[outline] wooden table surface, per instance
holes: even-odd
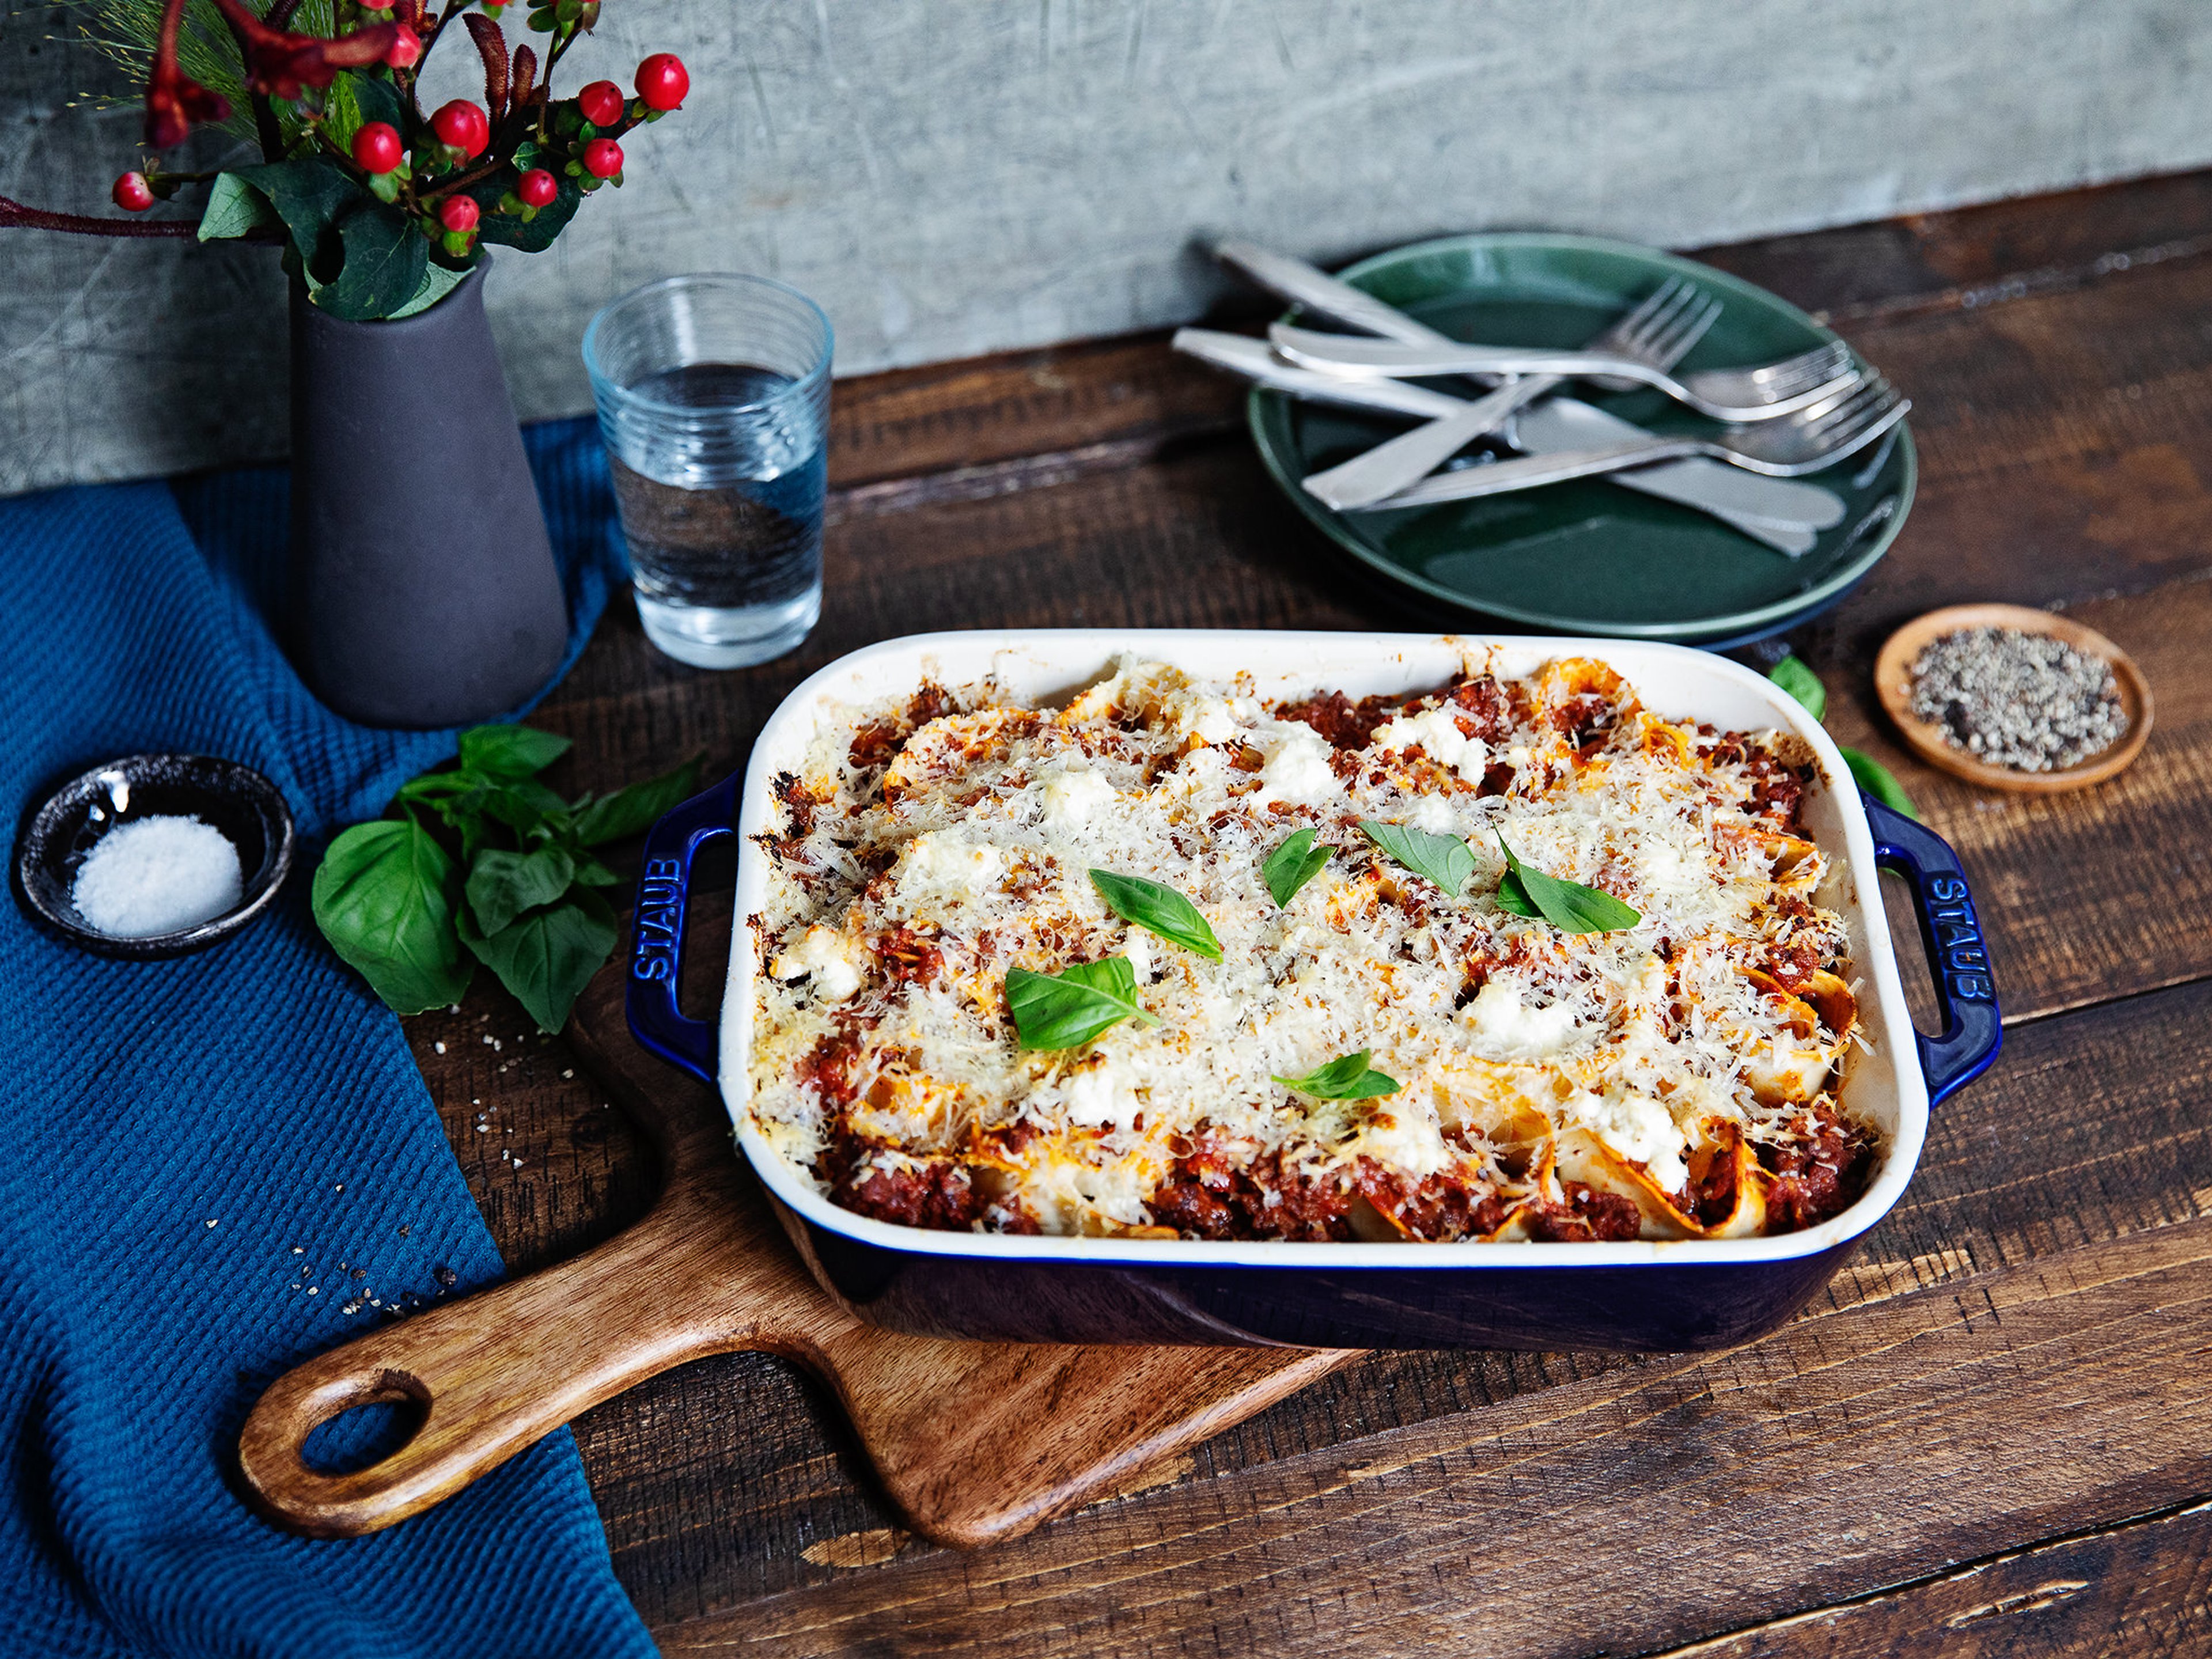
[[[1017,1542],[964,1554],[897,1532],[826,1402],[785,1363],[753,1353],[694,1364],[595,1411],[576,1427],[619,1575],[667,1651],[976,1655],[1868,1655],[2212,1651],[2212,172],[1719,249],[1703,255],[1828,318],[1915,399],[1921,495],[1893,553],[1844,607],[1794,641],[1828,680],[1835,736],[1883,757],[1965,860],[1983,905],[2009,1030],[1993,1072],[1938,1110],[1911,1189],[1821,1299],[1773,1339],[1722,1355],[1674,1358],[1419,1352],[1371,1357],[1206,1445],[1167,1481],[1081,1511]],[[655,655],[621,605],[537,721],[576,738],[568,786],[601,789],[695,751],[728,770],[786,690],[830,658],[884,636],[962,626],[1387,627],[1265,479],[1241,427],[1239,393],[1144,337],[898,373],[837,386],[823,623],[799,655],[746,673],[700,675]],[[1932,605],[1980,599],[2065,607],[2130,650],[2156,690],[2158,729],[2134,769],[2096,791],[2049,799],[1984,795],[1915,763],[1877,720],[1866,669],[1889,629]],[[649,1153],[566,1053],[482,977],[462,1012],[408,1022],[417,1054],[483,1212],[516,1270],[568,1255],[640,1214],[653,1182]]]

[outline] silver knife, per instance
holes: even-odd
[[[1351,381],[1291,367],[1275,356],[1264,341],[1215,331],[1184,327],[1172,339],[1173,349],[1262,386],[1297,397],[1365,411],[1391,414],[1424,422],[1449,415],[1467,407],[1467,400],[1409,383]],[[1742,472],[1742,482],[1753,486],[1787,486],[1786,492],[1769,496],[1764,509],[1747,512],[1717,498],[1693,472],[1687,480],[1676,476],[1686,470],[1713,465],[1737,472],[1722,464],[1692,459],[1652,466],[1611,481],[1705,512],[1754,539],[1792,556],[1802,556],[1816,541],[1815,529],[1800,515],[1807,507],[1801,493],[1812,489],[1832,502],[1834,498],[1817,487]],[[1582,441],[1547,445],[1540,451],[1526,437],[1527,410],[1516,418],[1529,453],[1591,447]],[[1826,506],[1814,502],[1815,515],[1829,524]],[[1755,502],[1759,499],[1756,491],[1742,493]]]
[[[1822,506],[1808,519],[1805,500],[1798,492],[1820,487],[1763,477],[1708,459],[1692,458],[1614,477],[1609,482],[1709,513],[1794,556],[1809,550],[1811,539],[1792,535],[1789,547],[1751,527],[1754,524],[1823,527],[1836,521]],[[1411,343],[1458,345],[1458,342],[1304,261],[1231,238],[1215,243],[1216,257],[1270,292],[1349,327]],[[1529,411],[1523,411],[1517,419],[1525,430]],[[1583,441],[1557,447],[1589,447]],[[1779,495],[1765,487],[1786,486]],[[1395,404],[1393,412],[1413,412]]]

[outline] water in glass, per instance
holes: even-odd
[[[805,636],[818,616],[821,535],[826,464],[823,434],[804,400],[776,401],[793,378],[753,364],[707,362],[687,365],[649,375],[628,388],[640,398],[702,410],[761,409],[763,418],[747,421],[743,454],[734,454],[726,433],[702,434],[678,422],[635,426],[610,459],[642,623],[655,644],[680,659],[707,666],[735,666],[780,654]]]

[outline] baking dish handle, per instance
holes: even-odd
[[[1932,1106],[1978,1076],[1994,1061],[2002,1043],[2001,1019],[1985,944],[1960,861],[1948,843],[1915,820],[1869,799],[1863,803],[1873,831],[1877,865],[1899,872],[1911,888],[1944,1027],[1937,1036],[1914,1034]]]
[[[686,1017],[679,1008],[678,992],[690,878],[696,854],[706,843],[734,832],[739,779],[734,773],[715,787],[681,804],[658,819],[647,836],[635,915],[625,992],[625,1012],[629,1029],[641,1047],[712,1085],[716,1079],[718,1027],[712,1023]]]

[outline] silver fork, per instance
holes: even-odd
[[[1449,347],[1431,347],[1328,333],[1277,322],[1269,331],[1270,343],[1288,362],[1318,371],[1359,377],[1425,378],[1442,375],[1546,374],[1580,378],[1617,377],[1653,386],[1710,418],[1732,424],[1783,418],[1844,389],[1858,375],[1842,342],[1835,342],[1778,362],[1749,368],[1705,370],[1679,379],[1632,356],[1462,343]]]
[[[1829,402],[1775,422],[1738,427],[1710,436],[1652,437],[1591,449],[1530,456],[1429,477],[1364,510],[1395,510],[1491,495],[1687,457],[1707,457],[1765,476],[1788,477],[1818,471],[1871,443],[1901,421],[1911,405],[1883,379],[1877,375]]]
[[[1337,511],[1352,510],[1383,499],[1429,475],[1473,441],[1503,426],[1517,410],[1564,384],[1559,375],[1537,374],[1514,379],[1455,414],[1400,434],[1340,465],[1304,478],[1302,488]],[[1636,358],[1662,370],[1671,369],[1721,315],[1720,302],[1701,298],[1690,284],[1674,276],[1590,341],[1587,350]]]

